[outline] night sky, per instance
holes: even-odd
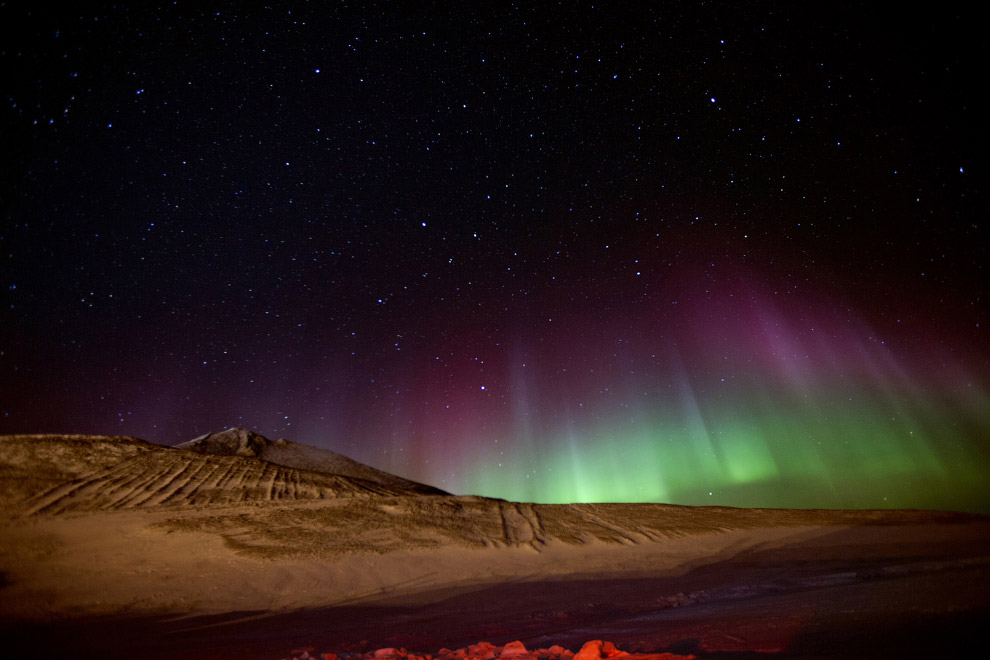
[[[987,333],[986,40],[980,20],[954,3],[934,3],[918,14],[885,11],[871,3],[434,3],[416,2],[169,3],[0,4],[4,155],[0,241],[0,432],[121,433],[169,445],[234,425],[335,450],[366,463],[455,492],[540,501],[656,501],[743,506],[918,507],[990,511],[990,341]]]

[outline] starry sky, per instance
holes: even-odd
[[[21,1],[0,3],[4,157],[0,238],[0,432],[70,432],[132,435],[170,445],[234,425],[331,449],[369,464],[455,492],[544,502],[645,501],[743,506],[950,508],[990,512],[990,385],[987,296],[985,40],[976,17],[956,3],[939,3],[918,14],[886,11],[875,3],[613,3],[279,2],[85,3],[62,10]]]

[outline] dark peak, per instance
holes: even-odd
[[[234,455],[248,457],[257,457],[268,447],[272,445],[272,441],[261,435],[247,429],[232,427],[218,433],[209,433],[177,446],[201,453],[207,453],[219,455]]]

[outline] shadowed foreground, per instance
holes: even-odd
[[[530,650],[558,645],[577,650],[590,639],[612,640],[621,650],[646,653],[667,652],[717,658],[944,657],[975,639],[990,617],[990,524],[983,516],[913,511],[787,511],[653,505],[536,505],[450,495],[387,475],[321,450],[285,442],[275,448],[265,439],[236,429],[184,448],[166,448],[123,438],[28,436],[0,438],[0,473],[4,484],[0,544],[0,628],[10,657],[282,658],[299,649],[349,654],[391,647],[432,654],[486,640],[500,646],[518,639]]]

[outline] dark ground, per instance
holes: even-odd
[[[915,540],[901,557],[893,547],[864,547],[854,529],[837,532],[831,545],[797,545],[783,549],[747,551],[721,563],[702,566],[681,576],[628,579],[583,579],[477,585],[416,598],[416,604],[384,601],[278,614],[246,612],[214,617],[94,619],[45,624],[1,623],[9,657],[136,658],[282,658],[309,646],[321,652],[357,652],[392,646],[423,652],[462,647],[485,639],[499,645],[519,638],[531,649],[558,644],[576,651],[588,639],[608,639],[627,651],[693,653],[700,658],[727,659],[766,658],[871,658],[964,657],[983,644],[990,617],[990,560],[984,540],[975,539],[972,545],[948,548]]]

